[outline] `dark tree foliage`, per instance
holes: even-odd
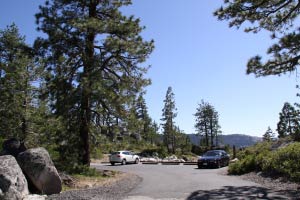
[[[154,121],[152,121],[150,126],[149,131],[146,137],[146,141],[150,142],[153,146],[153,144],[158,144],[160,141],[160,135],[158,131],[159,131],[159,125]]]
[[[139,20],[132,16],[126,17],[119,11],[120,7],[131,4],[131,0],[72,0],[66,1],[52,0],[46,2],[44,6],[40,6],[40,11],[36,16],[38,28],[48,36],[44,39],[40,38],[34,43],[46,60],[45,70],[49,73],[46,78],[48,93],[52,101],[51,105],[56,115],[62,117],[64,124],[69,136],[63,137],[66,142],[71,137],[74,143],[79,142],[75,148],[78,152],[78,162],[88,166],[90,162],[90,140],[92,128],[98,124],[103,116],[113,116],[118,119],[125,115],[125,105],[134,98],[136,94],[141,91],[143,87],[149,84],[149,80],[143,77],[148,69],[140,66],[153,50],[153,41],[148,42],[143,40],[140,34],[144,27],[139,26]]]
[[[36,80],[34,56],[33,50],[25,42],[25,38],[19,34],[18,28],[14,25],[9,26],[4,30],[0,30],[0,134],[6,138],[15,137],[22,141],[27,140],[29,133],[33,132],[31,117],[33,113],[34,106],[33,104],[35,87],[31,84]]]
[[[202,100],[200,104],[198,106],[196,114],[195,112],[196,122],[195,126],[197,134],[205,137],[205,146],[209,147],[209,133],[208,116],[206,109],[208,105],[208,103],[207,103]],[[200,142],[199,145],[201,142],[200,140]]]
[[[176,153],[187,154],[192,151],[192,145],[190,140],[188,136],[177,126],[176,128],[175,126],[175,133],[174,131],[175,137],[175,145]]]
[[[261,56],[255,56],[248,61],[247,70],[247,74],[253,73],[257,76],[278,75],[290,72],[295,71],[299,64],[300,52],[300,37],[299,22],[300,6],[300,2],[296,0],[224,0],[224,6],[215,11],[214,15],[220,20],[229,21],[229,26],[239,28],[244,25],[246,32],[251,32],[256,33],[262,30],[266,30],[272,33],[271,38],[277,42],[269,48],[267,52],[270,56],[266,61],[263,61]]]
[[[128,109],[126,120],[122,121],[123,125],[122,125],[127,131],[130,136],[130,134],[139,135],[141,140],[142,139],[145,141],[150,142],[152,143],[157,134],[157,129],[155,124],[152,120],[148,113],[148,109],[146,103],[146,102],[143,96],[145,92],[141,92],[137,97],[132,103],[130,106],[129,111]]]
[[[221,132],[220,129],[219,121],[219,117],[218,113],[212,105],[207,102],[205,102],[202,100],[200,104],[198,106],[196,113],[195,112],[196,122],[195,127],[198,135],[204,136],[205,142],[205,146],[208,147],[213,147],[214,145],[214,141],[215,139],[215,144],[218,145],[218,137]]]
[[[150,117],[148,113],[148,108],[146,104],[146,102],[143,96],[145,94],[141,93],[138,97],[137,99],[136,106],[136,114],[137,118],[141,123],[140,131],[139,131],[144,139],[147,141],[151,141],[151,139],[156,131],[151,118]]]
[[[295,136],[299,134],[300,127],[299,120],[299,114],[297,110],[290,104],[289,103],[285,103],[283,107],[281,112],[279,114],[279,121],[277,125],[277,129],[278,135],[279,138],[283,138],[287,136]]]
[[[267,130],[263,135],[263,141],[268,141],[268,142],[273,140],[274,138],[274,134],[271,128],[269,126]]]
[[[177,109],[175,103],[175,96],[173,92],[172,87],[168,87],[165,98],[164,103],[164,107],[162,110],[162,119],[160,119],[164,122],[161,124],[163,129],[163,141],[168,151],[168,153],[173,153],[171,154],[179,153],[183,154],[191,151],[192,146],[190,141],[188,137],[179,127],[175,125],[175,119],[177,115]],[[153,127],[155,131],[155,123]]]
[[[175,153],[175,125],[174,119],[176,118],[177,114],[175,104],[175,99],[174,94],[172,90],[172,87],[168,87],[164,102],[164,107],[162,110],[162,118],[161,120],[165,123],[162,123],[164,138],[164,143],[166,146],[169,152]]]

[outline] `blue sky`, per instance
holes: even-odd
[[[147,27],[143,33],[144,39],[155,39],[155,50],[144,65],[152,65],[146,77],[152,78],[152,85],[147,88],[146,99],[150,115],[156,122],[160,123],[164,99],[168,87],[171,86],[175,95],[176,106],[178,110],[178,115],[175,121],[178,126],[187,133],[194,133],[195,119],[193,115],[196,111],[197,105],[203,99],[211,103],[219,113],[219,121],[222,128],[223,134],[239,133],[257,136],[262,136],[269,126],[275,131],[281,109],[285,101],[292,103],[300,100],[296,96],[297,91],[295,87],[298,83],[295,74],[257,78],[252,75],[246,75],[246,63],[249,58],[258,54],[265,55],[266,50],[274,41],[270,40],[269,33],[247,34],[240,30],[228,28],[227,23],[218,21],[211,13],[222,4],[222,0],[189,0],[185,1],[163,0],[134,0],[132,5],[122,9],[127,14],[132,14],[141,19],[141,24]],[[29,44],[40,34],[35,31],[35,20],[34,15],[38,10],[38,6],[44,0],[2,0],[0,4],[0,30],[15,21],[20,30],[21,34],[25,35]]]

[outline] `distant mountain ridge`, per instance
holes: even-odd
[[[262,138],[260,137],[252,136],[241,134],[232,134],[228,135],[221,135],[219,139],[219,144],[228,145],[233,146],[234,145],[239,148],[240,147],[244,147],[253,145],[257,143],[258,142],[262,141]],[[186,134],[189,136],[191,143],[195,145],[199,145],[200,138],[204,138],[201,136],[199,136],[195,134]]]

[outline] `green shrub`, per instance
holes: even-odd
[[[251,147],[247,148],[244,150],[238,152],[236,157],[240,160],[235,163],[229,165],[229,174],[234,174],[239,175],[247,173],[254,171],[258,171],[262,170],[264,164],[267,163],[271,153],[271,143],[267,142],[262,142],[264,143],[259,143]]]
[[[98,159],[102,159],[103,158],[103,154],[100,148],[96,148],[96,147],[92,149],[91,154],[91,158]]]
[[[274,171],[273,162],[274,152],[269,151],[268,153],[266,150],[266,152],[259,154],[256,158],[257,171],[261,171],[269,173],[267,174],[272,174]]]
[[[0,151],[2,151],[3,142],[5,141],[5,138],[0,136]]]
[[[242,166],[240,161],[237,161],[237,162],[230,164],[228,169],[228,173],[231,174],[236,175],[240,175],[244,173],[242,169]]]
[[[164,146],[159,146],[157,150],[157,152],[160,158],[166,158],[164,157],[168,156],[168,151],[166,147]]]
[[[300,180],[300,161],[299,163],[300,157],[300,144],[299,142],[288,145],[287,147],[283,148],[280,149],[275,152],[272,158],[271,167],[276,172],[282,175],[286,176],[292,180],[299,182]]]
[[[247,155],[247,156],[240,160],[236,162],[229,165],[229,169],[228,170],[229,174],[234,174],[239,175],[243,174],[248,173],[255,170],[256,169],[255,156],[253,155]]]
[[[205,152],[209,150],[209,148],[204,146],[202,146],[192,145],[192,147],[191,151],[193,154],[200,155],[204,154]]]
[[[284,176],[294,181],[300,182],[300,143],[298,142],[289,145],[276,150],[271,151],[271,143],[267,143],[263,142],[265,143],[260,143],[243,151],[240,151],[237,155],[239,159],[236,163],[230,164],[229,169],[229,174],[234,174],[238,175],[246,173],[253,171],[261,171],[266,174],[273,175],[277,175]]]
[[[263,171],[261,170],[266,169],[270,170],[271,168],[273,154],[271,150],[263,149],[261,152],[256,154],[255,159],[255,163],[256,167],[255,171]]]
[[[85,165],[78,165],[76,166],[68,172],[70,172],[72,174],[82,175],[84,176],[95,177],[100,176],[100,174],[95,168],[91,168]]]

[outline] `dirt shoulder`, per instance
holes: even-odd
[[[63,192],[59,194],[53,195],[48,196],[47,199],[56,200],[80,200],[99,200],[110,199],[114,200],[123,199],[126,195],[129,192],[139,184],[143,180],[136,175],[128,173],[118,173],[113,177],[108,178],[101,181],[86,180],[76,181],[74,187],[67,191]]]
[[[261,173],[252,172],[241,176],[242,179],[249,180],[264,186],[264,187],[275,190],[280,191],[294,191],[299,193],[300,196],[300,185],[299,183],[291,182],[282,178],[273,178],[265,176]]]

